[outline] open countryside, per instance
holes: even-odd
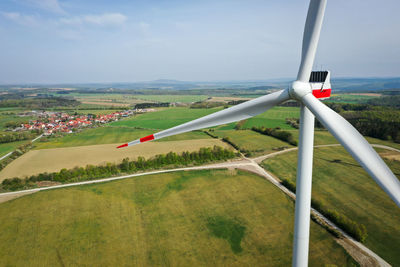
[[[184,108],[163,108],[153,112],[138,115],[107,124],[102,127],[96,127],[60,136],[52,136],[39,139],[31,150],[10,163],[0,173],[1,179],[16,177],[21,177],[46,172],[58,171],[64,168],[70,169],[79,166],[104,164],[108,162],[120,163],[123,158],[128,157],[132,159],[142,156],[149,158],[157,154],[163,154],[173,151],[193,151],[205,146],[219,145],[233,149],[231,145],[221,139],[227,138],[243,153],[251,157],[256,157],[295,147],[285,141],[253,131],[245,126],[248,121],[219,126],[214,128],[177,135],[124,150],[115,149],[116,145],[135,139],[201,116],[215,112],[219,108],[203,109]],[[297,119],[299,115],[293,107],[279,107],[272,110],[277,118],[270,118],[266,116],[263,120],[265,126],[272,125],[285,125],[282,130],[289,132],[297,139],[299,131],[286,122],[287,118]],[[324,130],[316,130],[315,135],[315,145],[338,144],[331,134]],[[393,248],[380,244],[381,248],[367,245],[385,259],[392,263],[397,261]],[[242,229],[243,224],[237,224],[236,217],[227,219],[225,215],[214,215],[210,220],[221,220],[231,226],[227,227],[238,227]],[[388,141],[368,137],[370,142],[397,148],[398,144]],[[366,244],[377,244],[382,235],[374,238],[371,234],[371,225],[367,225],[368,235]],[[342,258],[343,266],[352,265],[353,259],[344,252]],[[278,178],[287,179],[286,174],[279,174],[272,171]],[[364,172],[360,167],[345,172]],[[79,255],[80,262],[92,260]],[[315,229],[324,232],[325,230],[313,223]],[[236,258],[244,253],[235,254],[229,244],[232,254]],[[335,241],[328,246],[332,249],[338,245]],[[336,157],[343,157],[348,153],[343,151]],[[381,224],[376,217],[373,227]],[[326,166],[321,172],[331,173]],[[289,152],[283,155],[296,155],[296,152]],[[247,187],[243,187],[241,191],[249,193]],[[281,168],[287,168],[290,164],[284,163]],[[9,203],[21,202],[24,197]],[[272,249],[272,241],[268,241],[269,249]],[[176,256],[165,256],[169,261]],[[281,159],[279,155],[270,160]],[[354,185],[348,190],[353,190],[358,186]],[[289,237],[287,247],[291,249]],[[325,252],[333,256],[336,252]],[[364,179],[370,179],[369,183],[374,183],[368,176]],[[397,155],[392,150],[390,156]],[[224,238],[215,237],[223,242]],[[162,118],[173,118],[169,121]],[[340,245],[337,249],[344,250]],[[223,260],[216,258],[222,264]],[[82,211],[76,210],[77,215]],[[145,231],[136,229],[135,232]],[[248,259],[241,258],[240,262]],[[339,201],[336,205],[343,205]],[[265,257],[272,257],[267,253]],[[102,194],[97,194],[100,199]],[[293,158],[293,164],[297,160]],[[150,195],[149,200],[154,199]],[[76,216],[77,221],[81,217]],[[49,257],[48,262],[53,260]],[[362,218],[356,220],[364,221]],[[399,231],[392,228],[394,232]],[[288,251],[284,253],[292,253]],[[68,261],[68,257],[64,260]]]
[[[267,262],[272,266],[290,265],[291,244],[293,235],[294,203],[271,184],[256,175],[241,171],[234,172],[221,170],[213,171],[196,171],[147,176],[121,181],[42,192],[1,204],[0,211],[3,228],[8,230],[0,232],[0,265],[6,265],[12,263],[22,264],[30,258],[31,265],[40,266],[55,263],[69,265],[77,263],[88,265],[174,265],[227,265],[231,266],[256,265]],[[314,266],[322,264],[334,264],[342,266],[351,266],[354,262],[326,231],[312,222],[311,231],[310,264]],[[50,207],[44,211],[42,206],[51,203]],[[30,247],[31,242],[35,242],[35,247]],[[24,211],[27,204],[30,211]]]
[[[321,203],[327,209],[336,210],[340,213],[366,226],[368,236],[366,239],[365,244],[374,251],[391,262],[395,266],[400,264],[400,258],[398,252],[400,245],[400,211],[389,197],[377,185],[359,165],[356,161],[349,156],[343,148],[339,147],[323,147],[315,149],[313,181],[313,199]],[[297,152],[289,152],[273,158],[267,159],[263,162],[263,166],[269,171],[278,177],[284,178],[295,183],[296,179],[296,174]],[[400,178],[400,161],[394,160],[388,160],[387,162],[395,174]],[[400,152],[395,152],[398,156]]]
[[[165,154],[172,151],[178,153],[187,151],[192,152],[204,147],[211,147],[215,146],[228,147],[228,145],[216,139],[199,139],[190,141],[190,145],[185,141],[156,142],[143,144],[143,146],[134,148],[127,150],[117,150],[116,147],[119,144],[110,144],[49,149],[34,150],[30,151],[11,163],[0,173],[0,181],[8,178],[19,177],[23,177],[46,172],[54,172],[59,171],[64,168],[70,169],[76,167],[84,167],[87,165],[100,165],[110,162],[115,163],[119,163],[125,158],[136,159],[139,157],[149,158],[159,154]]]
[[[3,0],[0,4],[0,29],[2,33],[0,77],[0,266],[191,266],[400,267],[400,73],[399,35],[395,34],[400,26],[400,1],[364,1],[361,10],[358,1],[307,0],[297,1],[155,1]]]

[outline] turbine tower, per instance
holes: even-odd
[[[307,266],[308,260],[311,195],[313,153],[314,121],[314,115],[369,174],[375,181],[390,197],[400,208],[400,182],[362,135],[348,122],[342,117],[317,99],[330,96],[330,75],[329,71],[321,72],[311,72],[317,48],[327,0],[310,0],[310,3],[304,30],[301,61],[296,81],[293,82],[289,88],[272,93],[174,127],[130,142],[117,147],[119,148],[134,145],[144,142],[186,132],[238,121],[250,118],[266,111],[271,108],[288,100],[293,99],[300,102],[301,108],[296,193],[294,241],[293,250],[293,266]]]

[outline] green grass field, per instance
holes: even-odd
[[[291,264],[294,212],[294,203],[278,189],[261,177],[241,171],[206,170],[193,172],[184,172],[147,176],[107,183],[52,190],[37,193],[0,204],[0,216],[2,228],[0,232],[0,266],[69,266],[73,265],[88,266],[286,266]],[[326,231],[316,224],[311,223],[310,266],[353,266],[354,262]]]
[[[250,151],[254,155],[265,154],[273,151],[283,147],[294,147],[287,143],[275,138],[268,136],[249,130],[231,130],[219,131],[211,132],[221,138],[225,137],[229,137],[231,141],[239,146],[241,150],[246,150]]]
[[[327,131],[325,130],[320,130],[316,129],[314,135],[314,145],[336,144],[340,143]],[[371,144],[375,144],[384,145],[398,149],[400,149],[400,145],[399,143],[395,143],[391,141],[387,140],[383,140],[375,138],[364,136],[367,141]],[[288,130],[292,133],[296,140],[298,140],[299,132],[299,130]]]
[[[368,232],[368,236],[365,242],[366,246],[371,249],[394,266],[400,266],[400,256],[399,252],[400,244],[400,210],[389,197],[359,165],[342,147],[315,148],[314,153],[313,186],[313,198],[325,204],[327,208],[336,210],[359,223],[365,224]],[[289,179],[294,182],[296,178],[297,151],[286,153],[264,161],[263,166],[278,177]],[[400,161],[386,161],[396,175],[400,178]]]
[[[121,109],[92,109],[88,108],[90,109],[84,109],[74,110],[79,114],[92,114],[99,115],[110,114],[117,111],[121,111]]]
[[[28,142],[30,142],[30,140],[25,140],[23,141],[19,141],[15,142],[5,143],[0,144],[0,157],[3,156],[8,153],[13,151],[18,147]]]
[[[327,101],[338,102],[347,103],[358,104],[367,103],[369,99],[370,100],[374,98],[379,98],[379,96],[367,95],[361,95],[343,94],[335,94]]]
[[[294,129],[286,123],[286,118],[299,118],[300,114],[300,109],[297,107],[274,107],[266,112],[252,118],[248,119],[242,128],[244,129],[248,128],[249,129],[254,126],[264,126],[268,128],[272,128],[279,127],[283,129]]]
[[[10,115],[6,114],[2,113],[4,114],[0,114],[0,131],[2,130],[6,130],[5,124],[8,122],[13,122],[22,123],[29,122],[29,120],[34,119],[36,118],[30,117],[22,117],[14,115]]]
[[[175,108],[168,108],[155,112],[151,112],[140,115],[119,121],[111,123],[112,126],[138,127],[152,129],[166,129],[201,117],[220,110],[220,108],[204,109]]]
[[[327,131],[323,130],[315,130],[314,135],[314,145],[335,144],[339,142]],[[297,130],[288,130],[292,133],[295,140],[298,140],[299,134],[299,130],[295,129]]]
[[[134,97],[138,99],[146,101],[163,102],[179,102],[186,103],[197,102],[206,100],[209,97],[205,95],[135,95]]]
[[[158,95],[136,94],[89,94],[75,93],[71,93],[67,96],[72,96],[77,99],[84,102],[86,101],[101,102],[105,102],[106,101],[110,103],[115,103],[115,105],[122,104],[133,104],[141,102],[177,102],[188,103],[206,100],[209,97],[205,95]]]
[[[221,108],[203,109],[173,108],[170,108],[159,111],[143,114],[135,117],[112,123],[112,125],[119,126],[137,127],[157,129],[166,129],[177,125],[209,114],[221,110]],[[286,124],[285,118],[295,117],[299,117],[299,108],[285,107],[275,107],[267,112],[247,120],[242,129],[250,128],[254,126],[265,126],[270,128],[279,127],[283,129],[293,129],[290,125]],[[235,124],[228,124],[226,129],[232,129]],[[225,129],[224,127],[219,129]]]
[[[151,130],[137,129],[130,127],[114,127],[107,126],[95,128],[87,129],[81,132],[69,134],[65,136],[57,138],[51,138],[44,142],[42,141],[35,142],[35,149],[41,149],[65,147],[85,146],[89,145],[125,143],[148,135],[155,132]],[[202,132],[194,131],[173,136],[162,139],[156,142],[182,140],[205,139],[210,138],[210,137]]]

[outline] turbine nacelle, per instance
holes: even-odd
[[[300,80],[297,80],[292,83],[289,89],[289,93],[291,97],[295,99],[300,100],[307,94],[312,93],[316,98],[323,99],[329,98],[331,94],[330,71],[312,71],[310,77],[309,82],[304,82]]]

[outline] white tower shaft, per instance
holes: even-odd
[[[308,267],[308,261],[309,240],[310,224],[311,196],[312,184],[313,147],[314,137],[314,116],[307,107],[301,104],[300,129],[299,142],[297,175],[296,188],[295,217],[294,242],[293,249],[293,261],[292,265],[296,267]]]

